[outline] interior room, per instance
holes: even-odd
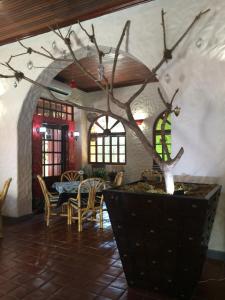
[[[221,0],[169,0],[57,1],[1,0],[0,8],[0,189],[0,299],[96,299],[103,300],[130,299],[171,300],[175,299],[212,300],[224,299],[225,291],[225,163],[223,135],[225,109],[223,76],[225,72],[225,3]]]

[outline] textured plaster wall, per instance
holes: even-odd
[[[197,0],[157,0],[109,15],[98,18],[92,21],[84,22],[84,26],[89,26],[93,21],[101,45],[115,47],[122,26],[129,17],[131,21],[130,32],[128,42],[128,51],[143,62],[150,68],[156,65],[162,54],[162,32],[160,14],[162,8],[166,9],[166,22],[168,30],[167,38],[169,47],[173,44],[198,12],[211,7],[211,12],[204,16],[186,38],[174,55],[174,59],[162,68],[158,75],[161,85],[170,98],[175,89],[179,87],[179,93],[175,102],[181,106],[181,116],[173,121],[173,153],[182,145],[186,151],[174,170],[174,174],[188,178],[199,175],[199,180],[213,180],[225,185],[225,165],[224,154],[225,142],[223,134],[224,130],[225,102],[225,87],[224,83],[225,65],[224,61],[225,57],[225,4],[223,0]],[[35,88],[30,89],[32,85],[24,81],[15,88],[11,85],[7,93],[0,97],[0,183],[4,181],[6,177],[12,176],[13,180],[5,208],[5,214],[17,216],[31,212],[31,115],[34,109],[36,100],[41,93]],[[34,80],[38,78],[47,84],[58,70],[52,69],[36,69],[28,70],[26,64],[30,59],[38,66],[49,66],[50,62],[33,54],[28,57],[21,57],[14,61],[14,67],[24,72]],[[224,192],[222,194],[210,245],[212,249],[225,251],[225,197]],[[24,40],[27,45],[40,49],[41,44],[50,50],[55,36],[51,33]],[[4,62],[8,59],[9,55],[18,53],[21,49],[16,43],[0,47],[0,60]],[[74,28],[82,41],[87,45],[87,40],[78,27]],[[74,43],[74,51],[81,46]],[[62,46],[57,39],[57,45],[61,50]],[[54,54],[60,57],[60,52]],[[125,44],[121,47],[125,50]],[[3,66],[0,70],[3,73]]]

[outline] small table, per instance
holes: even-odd
[[[81,181],[67,181],[65,182],[56,182],[52,184],[52,188],[56,189],[57,190],[59,194],[64,193],[77,193],[80,182]]]
[[[57,207],[61,206],[63,203],[67,202],[69,198],[76,198],[77,196],[78,189],[80,182],[81,181],[69,181],[65,182],[56,182],[52,184],[52,188],[56,189],[59,194],[58,202],[57,203]]]

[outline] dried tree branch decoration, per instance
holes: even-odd
[[[70,55],[70,58],[56,58],[50,51],[43,47],[40,48],[44,51],[42,52],[26,46],[20,41],[18,42],[27,52],[22,52],[16,55],[12,55],[9,59],[3,66],[10,70],[14,74],[0,74],[0,78],[14,78],[18,81],[23,79],[44,89],[49,92],[54,99],[57,99],[49,90],[46,86],[34,81],[26,76],[21,72],[13,68],[12,61],[19,56],[35,53],[52,61],[65,62],[76,65],[88,78],[95,82],[98,87],[106,94],[106,98],[105,109],[100,109],[82,105],[72,101],[65,101],[78,109],[80,109],[102,115],[110,116],[120,121],[134,132],[141,142],[143,146],[158,164],[161,169],[165,172],[168,166],[172,166],[178,161],[184,152],[183,148],[181,148],[174,158],[171,158],[166,142],[165,133],[165,127],[169,114],[179,115],[180,108],[178,107],[173,108],[173,102],[178,92],[178,88],[169,102],[166,101],[159,88],[158,91],[159,95],[165,107],[165,111],[161,128],[162,146],[168,158],[168,161],[163,161],[154,148],[152,144],[136,123],[132,111],[132,104],[143,91],[147,85],[154,77],[162,65],[170,59],[172,59],[172,55],[174,51],[183,40],[193,27],[196,22],[204,15],[209,12],[209,8],[197,15],[178,40],[174,43],[172,47],[168,49],[166,35],[165,13],[162,9],[161,14],[163,34],[163,43],[164,47],[163,51],[163,55],[159,62],[152,69],[152,73],[140,86],[125,102],[116,98],[114,95],[114,86],[116,70],[121,47],[125,37],[128,33],[130,26],[130,21],[127,21],[124,26],[114,52],[114,58],[112,71],[110,80],[105,76],[104,69],[101,78],[97,78],[85,68],[76,56],[72,48],[71,39],[72,27],[69,28],[65,36],[64,36],[59,28],[55,29],[51,29],[58,38],[63,41]],[[103,64],[103,58],[108,53],[104,53],[98,43],[94,25],[91,26],[91,34],[86,30],[82,24],[78,20],[78,25],[93,45],[98,56],[99,66]],[[111,104],[113,104],[119,108],[120,114],[113,112]],[[112,53],[111,48],[109,52]]]

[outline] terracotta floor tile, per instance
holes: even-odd
[[[77,233],[77,224],[73,224],[70,229],[67,227],[65,219],[59,218],[54,219],[48,229],[45,225],[41,214],[27,220],[13,223],[4,224],[4,239],[0,241],[0,300],[93,300],[175,300],[164,295],[160,295],[156,293],[135,289],[128,288],[116,245],[109,222],[106,220],[104,224],[104,230],[99,230],[98,226],[91,224],[85,224],[83,233]],[[196,292],[192,300],[225,300],[225,280],[221,280],[225,277],[225,262],[208,259],[205,264],[201,282],[199,282]]]

